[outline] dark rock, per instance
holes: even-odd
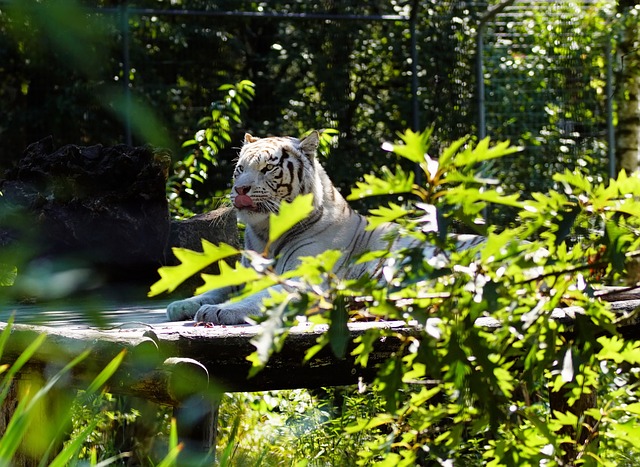
[[[146,147],[133,147],[122,145],[112,147],[67,145],[55,151],[52,138],[47,138],[29,146],[17,166],[6,173],[0,187],[0,283],[4,269],[11,273],[16,265],[29,265],[19,272],[15,294],[20,298],[60,298],[89,288],[96,289],[108,299],[139,299],[145,297],[151,284],[158,279],[157,269],[161,266],[177,264],[170,248],[174,246],[202,251],[202,238],[216,244],[223,242],[239,247],[237,224],[234,209],[223,208],[180,221],[171,221],[166,196],[166,181],[171,158]],[[191,279],[178,289],[178,295],[190,295],[202,282],[197,276]],[[214,265],[204,272],[217,273]]]
[[[0,210],[0,239],[4,245],[22,244],[32,258],[63,259],[99,272],[108,281],[149,281],[156,276],[157,268],[163,263],[170,230],[170,220],[165,189],[169,160],[168,156],[157,155],[151,148],[124,146],[104,147],[100,145],[88,147],[68,145],[54,151],[51,137],[29,146],[17,167],[7,172],[1,185]]]

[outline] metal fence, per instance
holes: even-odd
[[[552,174],[581,167],[589,168],[595,179],[615,174],[615,163],[612,101],[613,95],[613,81],[610,32],[584,31],[584,10],[597,8],[597,3],[588,1],[575,3],[519,0],[498,13],[486,27],[486,41],[482,71],[486,84],[484,105],[478,109],[479,114],[485,116],[486,132],[493,137],[517,142],[525,148],[517,163],[502,169],[503,179],[526,192],[535,191],[551,186]]]

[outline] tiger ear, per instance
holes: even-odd
[[[301,151],[310,158],[315,157],[316,151],[318,147],[319,143],[319,134],[317,130],[313,130],[309,135],[302,139],[299,146]]]
[[[255,137],[248,133],[245,133],[244,138],[244,143],[247,144],[255,142],[259,140],[260,139],[259,137]]]

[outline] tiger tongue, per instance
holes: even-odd
[[[235,197],[234,202],[234,206],[239,209],[248,208],[253,208],[255,207],[253,203],[253,201],[250,196],[242,194],[240,194]]]

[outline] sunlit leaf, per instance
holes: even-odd
[[[445,196],[450,203],[455,204],[459,204],[464,207],[468,207],[470,212],[474,210],[470,206],[481,202],[483,207],[485,203],[491,203],[523,209],[523,203],[519,199],[519,194],[504,195],[495,190],[479,190],[471,188],[456,187],[447,191]]]
[[[409,212],[407,209],[394,203],[389,203],[389,206],[382,206],[370,210],[370,216],[368,216],[368,221],[367,230],[373,230],[383,223],[396,221],[401,218],[405,217]]]
[[[290,272],[284,276],[287,277],[304,277],[306,281],[312,284],[321,284],[325,279],[327,273],[332,272],[337,262],[342,256],[343,252],[336,250],[327,250],[315,256],[311,257],[299,257],[300,263],[295,272]]]
[[[592,190],[592,185],[587,176],[576,171],[566,170],[562,173],[552,175],[554,181],[561,183],[565,186],[565,192],[568,194],[578,194],[582,192],[590,193]]]
[[[448,166],[451,162],[454,157],[469,139],[469,136],[464,137],[460,138],[449,145],[443,150],[439,157],[439,161],[442,166]]]
[[[369,329],[363,334],[355,338],[354,341],[357,345],[355,349],[351,353],[351,355],[356,357],[356,364],[358,364],[362,367],[367,367],[369,356],[374,349],[374,346],[382,334],[382,330],[378,328],[372,328],[374,329]]]
[[[161,278],[151,286],[148,296],[151,297],[156,296],[164,292],[171,292],[177,288],[181,283],[206,267],[222,259],[230,257],[239,254],[239,250],[226,244],[215,245],[202,238],[203,252],[198,252],[182,248],[173,248],[174,254],[181,264],[174,266],[163,266],[158,271]]]
[[[570,412],[561,412],[554,409],[553,414],[555,418],[561,425],[568,426],[576,427],[578,423],[578,417],[574,414]]]
[[[409,193],[413,190],[414,176],[412,172],[405,172],[398,166],[395,173],[391,172],[387,167],[380,168],[381,176],[379,177],[369,174],[364,175],[364,182],[357,182],[355,187],[347,197],[348,200],[357,200],[372,196]]]
[[[313,210],[313,194],[307,194],[296,197],[291,203],[283,201],[277,214],[270,214],[269,225],[269,242],[272,243],[288,231],[295,225],[305,219]]]
[[[406,130],[403,134],[399,134],[404,144],[398,144],[386,143],[383,145],[383,149],[390,151],[413,162],[420,164],[424,162],[424,158],[428,151],[431,134],[433,133],[433,129],[430,129],[423,132],[415,132],[411,130]]]
[[[460,167],[471,166],[478,163],[502,157],[519,152],[521,148],[511,146],[509,142],[500,142],[491,147],[489,145],[489,138],[483,138],[475,147],[469,146],[463,151],[458,153],[453,160],[455,166]]]
[[[391,414],[381,414],[369,419],[363,419],[359,420],[353,425],[345,427],[345,431],[348,433],[354,433],[373,428],[386,424],[393,423],[395,419]]]
[[[220,262],[219,265],[220,270],[219,274],[202,274],[202,279],[204,280],[204,284],[195,291],[196,294],[200,294],[210,290],[231,286],[235,286],[240,285],[260,279],[262,277],[254,268],[246,267],[239,263],[237,263],[233,268],[224,262]]]

